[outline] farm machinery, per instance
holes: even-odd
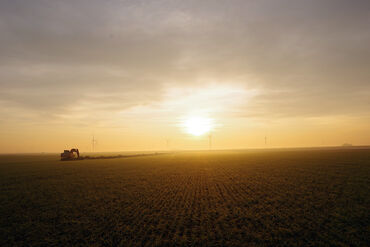
[[[135,157],[150,156],[166,154],[164,153],[156,153],[158,152],[152,153],[148,153],[125,155],[117,154],[119,155],[103,156],[80,156],[79,150],[76,148],[74,148],[70,150],[64,150],[64,152],[60,154],[61,158],[61,161],[66,161],[81,160],[100,159],[105,159],[124,158],[130,158]]]
[[[74,148],[70,150],[64,150],[63,154],[62,152],[61,155],[61,161],[76,160],[80,159],[80,157],[79,150],[75,148]]]

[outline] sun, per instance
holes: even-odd
[[[212,119],[203,117],[190,117],[185,120],[183,124],[185,128],[187,133],[197,136],[199,136],[209,132],[212,130]]]

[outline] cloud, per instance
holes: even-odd
[[[201,88],[212,80],[221,84],[234,85],[262,92],[245,106],[241,105],[237,117],[264,116],[278,117],[315,116],[335,114],[366,114],[370,109],[368,101],[369,94],[370,36],[370,5],[368,1],[259,1],[43,1],[25,1],[13,0],[0,3],[0,94],[0,103],[2,107],[22,109],[44,118],[65,120],[68,116],[83,115],[82,121],[92,118],[104,118],[141,105],[157,105],[164,100],[168,88]],[[249,112],[252,103],[254,112]]]

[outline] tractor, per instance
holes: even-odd
[[[75,148],[74,148],[70,150],[64,150],[63,154],[62,152],[61,155],[61,161],[76,160],[80,159],[79,150]]]

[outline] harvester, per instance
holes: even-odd
[[[79,150],[74,148],[75,149],[68,150],[64,150],[63,154],[62,152],[61,155],[61,161],[76,160],[80,159]]]

